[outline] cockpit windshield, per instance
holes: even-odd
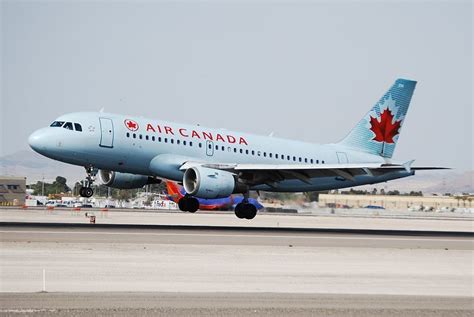
[[[62,121],[55,121],[49,126],[52,127],[60,127],[66,122]]]
[[[71,130],[73,130],[73,124],[70,122],[66,122],[64,126],[63,127],[63,128]]]

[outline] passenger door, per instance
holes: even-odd
[[[112,120],[108,118],[99,118],[100,121],[101,133],[100,147],[105,147],[112,148],[113,146],[114,133]]]

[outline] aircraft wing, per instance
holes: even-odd
[[[239,178],[245,179],[251,184],[267,184],[282,181],[288,179],[298,179],[305,183],[310,183],[310,179],[321,177],[340,177],[347,180],[354,180],[356,176],[362,175],[375,176],[379,176],[388,173],[398,171],[432,170],[447,169],[442,167],[412,167],[413,160],[402,164],[390,164],[376,163],[354,164],[315,164],[311,165],[307,164],[211,164],[193,163],[189,162],[184,164],[180,169],[186,169],[193,166],[200,165],[205,167],[228,171],[239,175]]]

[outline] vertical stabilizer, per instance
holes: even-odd
[[[339,144],[361,151],[382,156],[382,157],[391,158],[397,144],[402,126],[407,113],[412,96],[416,85],[416,81],[401,79],[397,79],[391,87],[374,106]]]

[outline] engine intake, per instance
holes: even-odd
[[[229,196],[234,193],[243,193],[247,191],[247,186],[236,181],[234,174],[225,171],[198,166],[187,169],[183,178],[183,185],[186,192],[190,195],[202,198],[212,199],[219,198],[224,198]]]

